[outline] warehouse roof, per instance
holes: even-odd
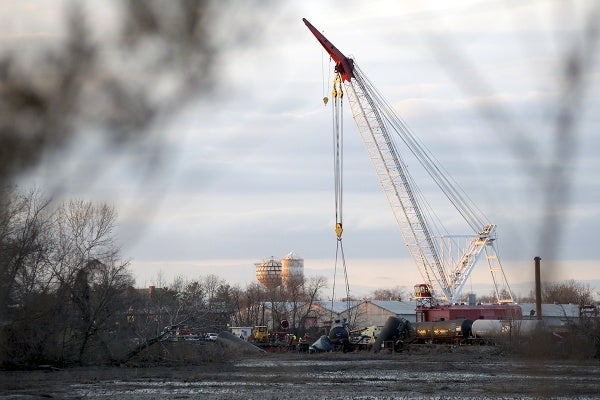
[[[542,317],[561,317],[574,318],[579,317],[580,313],[578,304],[542,304]],[[526,318],[531,315],[531,311],[536,312],[536,303],[522,303],[518,305],[522,308],[523,317]]]

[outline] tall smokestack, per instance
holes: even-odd
[[[535,264],[535,285],[536,307],[536,315],[538,320],[542,320],[542,308],[541,289],[540,266],[541,257],[537,256],[534,258]]]

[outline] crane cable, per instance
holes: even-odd
[[[336,222],[335,226],[336,238],[336,251],[332,297],[332,314],[333,312],[333,304],[335,297],[335,291],[338,262],[340,259],[343,267],[346,290],[346,300],[349,308],[350,297],[347,271],[342,241],[343,225],[342,221],[343,189],[343,92],[343,88],[340,74],[336,72],[334,80],[331,97],[332,97],[333,123],[334,178],[335,196],[335,216]]]
[[[462,188],[448,173],[441,165],[435,157],[418,139],[412,132],[405,123],[396,113],[388,102],[361,71],[355,63],[354,65],[354,73],[360,77],[363,81],[367,90],[377,105],[387,125],[394,130],[430,176],[438,186],[467,223],[475,232],[479,232],[486,224],[487,219]]]
[[[325,93],[326,91],[326,87],[330,86],[329,85],[329,75],[330,77],[329,73],[327,79],[327,84],[325,84],[325,74],[324,57],[325,51],[323,48],[322,53],[322,78],[323,88],[322,95],[323,93],[323,97],[322,101],[326,107],[329,100]],[[331,69],[331,57],[329,57],[329,66],[327,69],[329,72]]]

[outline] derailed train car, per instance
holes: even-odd
[[[337,350],[354,351],[369,349],[373,352],[378,352],[384,349],[402,351],[409,345],[413,343],[462,343],[471,337],[472,320],[459,320],[447,321],[412,323],[400,317],[389,317],[385,324],[378,333],[377,338],[360,335],[348,335],[349,331],[346,325],[337,323],[332,326],[328,336],[321,336],[311,347],[311,351],[333,351]]]
[[[431,322],[423,322],[415,323],[414,327],[415,335],[415,341],[419,343],[461,343],[471,338],[473,321],[469,319],[460,319],[458,320],[441,321]]]
[[[448,343],[455,344],[464,343],[472,337],[472,320],[466,319],[443,321],[411,323],[403,319],[395,317],[390,317],[373,346],[373,351],[376,352],[384,348],[392,348],[396,351],[400,351],[407,346],[413,343],[421,343],[444,344]]]
[[[492,320],[480,319],[474,320],[464,319],[447,321],[423,322],[415,324],[415,335],[417,343],[447,343],[460,344],[493,343],[499,339],[510,337],[527,337],[537,333],[549,331],[543,321],[531,320],[510,319],[502,320]]]
[[[462,319],[443,321],[411,323],[399,317],[389,317],[376,338],[369,337],[370,341],[365,341],[366,337],[359,335],[348,335],[347,325],[334,325],[328,336],[323,336],[310,347],[315,351],[333,351],[338,350],[351,351],[369,349],[373,352],[378,352],[384,349],[391,349],[395,351],[401,351],[411,344],[474,344],[493,343],[497,340],[508,336],[515,337],[525,337],[544,330],[545,326],[541,321],[529,320],[478,320]]]
[[[319,352],[340,351],[340,350],[345,352],[353,349],[350,339],[350,330],[348,325],[344,319],[344,321],[336,320],[332,325],[328,334],[322,336],[309,347],[309,352]]]
[[[501,338],[521,336],[521,337],[530,336],[537,333],[549,332],[550,330],[543,321],[539,320],[475,320],[472,325],[472,334],[475,338],[491,340]]]
[[[404,349],[405,346],[413,340],[414,336],[414,330],[409,321],[402,318],[394,317],[389,317],[371,349],[374,352],[378,352],[384,348],[391,348],[396,351],[400,351]]]

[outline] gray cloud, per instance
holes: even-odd
[[[551,116],[557,95],[557,71],[560,59],[553,37],[571,36],[578,25],[574,23],[558,27],[546,18],[547,6],[536,2],[524,4],[495,2],[434,9],[406,2],[401,5],[381,1],[367,6],[358,1],[327,19],[328,5],[310,1],[298,6],[277,8],[277,14],[260,18],[265,37],[239,44],[227,37],[227,29],[220,33],[226,48],[217,64],[219,88],[212,97],[175,112],[159,127],[159,141],[148,144],[162,147],[162,166],[149,179],[136,168],[136,159],[153,148],[128,149],[125,154],[103,154],[113,171],[94,184],[94,191],[113,198],[120,211],[123,236],[132,239],[125,249],[134,262],[161,260],[167,269],[170,261],[234,258],[256,260],[272,255],[281,256],[294,249],[307,258],[334,257],[333,212],[333,179],[330,111],[322,106],[323,85],[329,80],[328,61],[301,22],[302,16],[312,20],[347,54],[355,53],[359,64],[417,134],[489,218],[498,225],[500,255],[510,261],[528,262],[540,250],[536,242],[542,216],[540,186],[523,165],[542,162],[551,146]],[[406,258],[406,252],[350,116],[350,108],[345,104],[345,249],[353,258]],[[595,154],[598,144],[599,72],[596,65],[590,76],[586,110],[579,129],[578,155],[573,164],[573,190],[561,257],[600,259],[600,250],[593,243],[600,201],[599,162]],[[462,71],[466,80],[472,71],[482,75],[490,85],[467,94],[443,63],[453,64],[454,59],[441,60],[427,41],[430,34],[444,35],[473,61],[475,69]],[[449,228],[466,233],[422,171],[407,157],[411,173]],[[539,160],[522,159],[512,151],[511,142],[520,139],[512,129],[516,125],[527,135],[522,138],[535,146]],[[507,19],[495,18],[500,11]]]

